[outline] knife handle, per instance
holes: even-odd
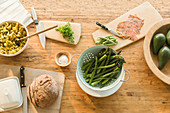
[[[108,30],[108,28],[100,23],[98,22],[96,22],[97,25],[105,29],[106,30]]]
[[[36,13],[34,8],[32,6],[31,11],[32,9],[32,14],[34,21],[35,25],[38,25],[38,21]]]
[[[34,20],[35,25],[38,25],[38,20]]]
[[[25,69],[24,66],[21,66],[20,71],[20,75],[21,83],[21,87],[26,87],[25,83],[25,79],[24,70]]]

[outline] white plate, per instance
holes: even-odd
[[[115,87],[109,90],[100,92],[96,91],[94,91],[85,86],[80,80],[76,71],[76,75],[77,81],[81,89],[88,94],[95,97],[106,97],[111,95],[115,93],[121,86],[123,82],[121,82]],[[123,75],[123,79],[121,80],[124,80],[125,72]]]

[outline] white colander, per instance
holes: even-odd
[[[94,87],[88,84],[85,80],[83,76],[84,75],[84,71],[80,69],[82,68],[80,67],[82,67],[84,62],[88,61],[93,58],[99,53],[101,49],[106,48],[108,47],[106,46],[94,46],[90,48],[89,48],[86,50],[80,55],[75,54],[75,55],[72,56],[71,61],[72,64],[77,67],[77,72],[79,78],[84,85],[93,90],[98,91],[105,91],[110,89],[116,86],[121,82],[125,82],[125,81],[129,80],[130,76],[130,74],[127,70],[126,72],[128,72],[129,76],[127,80],[123,80],[124,78],[125,72],[124,67],[122,64],[122,68],[120,72],[119,73],[119,77],[115,80],[117,81],[112,81],[107,85],[102,88],[100,88],[96,86]],[[77,66],[72,62],[72,60],[74,56],[80,56],[77,63]]]

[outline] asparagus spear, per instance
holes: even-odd
[[[111,53],[111,49],[109,49],[109,54],[106,61],[105,65],[108,65],[110,59]],[[106,69],[103,69],[104,72]]]
[[[103,80],[107,80],[107,81],[111,79],[112,79],[112,78],[115,74],[116,76],[116,73],[120,72],[118,71],[115,71],[108,73],[104,75],[99,78],[95,79],[94,82],[93,81],[91,85],[94,86],[101,82]],[[111,77],[109,77],[108,79],[108,75],[109,76]],[[110,75],[113,75],[111,76]]]
[[[91,64],[89,63],[83,66],[82,67],[81,69],[84,70],[88,69],[86,68]]]
[[[87,84],[88,83],[90,79],[86,79]]]
[[[106,53],[105,55],[104,55],[99,59],[97,63],[100,64],[100,62],[106,59],[107,57]],[[89,72],[91,72],[95,69],[94,68],[91,68]],[[92,64],[92,67],[94,67],[95,64]]]
[[[103,60],[100,66],[104,65],[106,60]],[[98,69],[97,72],[98,75],[102,69]]]
[[[92,61],[89,66],[85,72],[84,76],[82,77],[86,77],[87,73],[88,75],[89,69],[90,69],[92,64],[93,64],[94,61]]]
[[[95,61],[96,59],[95,63],[95,67],[92,73],[92,75],[90,79],[89,83],[91,86],[91,83],[93,79],[97,68],[97,63],[98,59],[99,58],[95,57]]]
[[[109,68],[111,69],[108,69],[104,72],[102,72],[94,76],[96,77],[93,78],[97,78],[104,74],[105,74],[114,70],[114,68]]]
[[[102,68],[100,69],[104,68],[102,69],[114,67],[116,64],[117,63],[112,63],[114,64],[103,66],[97,67],[98,69]]]
[[[101,82],[100,80],[98,81],[96,81],[90,84],[93,86],[94,86]]]
[[[116,69],[113,70],[118,72],[115,73],[110,76],[111,78],[116,75],[119,71],[116,70],[120,69],[119,68],[118,66]],[[103,85],[107,83],[110,79],[107,79],[103,81],[102,84]]]
[[[118,61],[120,59],[116,59],[112,60],[109,64],[112,64]]]

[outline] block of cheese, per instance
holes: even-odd
[[[81,24],[77,23],[74,23],[70,22],[71,26],[71,30],[72,29],[74,33],[73,35],[75,39],[74,38],[74,43],[71,43],[67,41],[67,40],[63,38],[62,34],[58,31],[57,31],[54,29],[50,30],[46,32],[45,31],[46,37],[47,38],[48,38],[63,42],[76,45],[79,41],[81,34]],[[68,22],[58,21],[43,21],[45,20],[41,21],[38,23],[42,23],[44,27],[44,29],[48,28],[55,25],[56,25],[60,26],[58,27],[66,25]]]

